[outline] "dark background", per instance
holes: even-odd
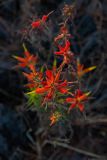
[[[72,40],[72,49],[75,54],[80,56],[82,62],[87,67],[95,64],[98,68],[93,72],[84,77],[84,87],[92,91],[92,96],[95,98],[89,102],[86,107],[87,112],[87,116],[90,121],[84,121],[79,114],[75,121],[75,116],[68,122],[64,124],[60,123],[51,128],[47,128],[42,119],[42,115],[36,111],[28,110],[26,108],[27,99],[24,95],[25,90],[23,86],[26,82],[20,70],[14,68],[16,62],[12,55],[22,55],[23,51],[22,47],[22,43],[25,42],[27,46],[34,54],[38,53],[41,59],[41,64],[46,61],[49,53],[53,51],[54,47],[52,42],[54,37],[58,31],[58,23],[62,21],[61,12],[65,2],[68,4],[72,4],[72,0],[65,1],[61,0],[10,0],[0,0],[0,160],[94,160],[98,159],[102,160],[107,159],[107,86],[107,29],[107,0],[75,0],[75,13],[72,22],[69,23],[70,30],[74,37]],[[32,16],[39,17],[53,10],[55,11],[48,23],[51,27],[51,32],[46,34],[46,36],[40,34],[32,38],[33,34],[27,39],[22,33],[23,28],[29,28],[30,20]],[[57,140],[57,144],[53,144],[53,140]],[[75,150],[78,148],[82,150]],[[50,56],[50,62],[52,57]]]

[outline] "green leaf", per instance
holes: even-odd
[[[35,93],[35,91],[30,91],[32,92],[28,92],[26,95],[28,99],[28,104],[29,106],[33,105],[37,108],[40,108],[41,106],[40,107],[41,103],[41,97],[42,99],[41,95]]]

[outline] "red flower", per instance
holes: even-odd
[[[37,73],[35,74],[31,72],[32,73],[27,74],[29,73],[23,73],[26,78],[27,78],[28,82],[29,83],[25,85],[26,87],[31,88],[37,88],[40,84],[42,80],[42,77],[40,73]]]
[[[58,48],[59,46],[60,51],[55,52],[56,55],[60,55],[64,57],[64,61],[65,63],[69,63],[70,61],[70,59],[71,61],[74,55],[70,50],[70,42],[67,40],[64,47],[63,47],[59,45]]]
[[[59,81],[60,76],[60,72],[56,73],[50,70],[47,70],[46,73],[46,81],[43,81],[42,83],[43,87],[39,88],[36,89],[36,93],[41,94],[45,93],[47,94],[45,98],[46,99],[51,99],[54,95],[56,92],[56,91],[60,91],[58,92],[65,94],[63,93],[67,93],[67,88],[66,90],[67,82],[66,80],[63,82],[62,83],[60,79]]]
[[[23,68],[26,67],[32,68],[35,64],[37,60],[37,56],[36,58],[35,56],[30,54],[30,53],[24,45],[24,53],[25,57],[24,58],[16,56],[13,57],[16,58],[19,62],[18,66],[23,67]]]
[[[52,114],[50,117],[50,122],[51,120],[50,126],[54,125],[57,121],[58,122],[62,115],[60,115],[62,114],[57,111],[53,113]]]
[[[79,89],[78,89],[75,94],[73,98],[70,97],[66,98],[66,102],[71,103],[71,106],[69,107],[69,111],[77,106],[80,110],[82,112],[84,110],[84,106],[83,102],[88,99],[88,94],[89,96],[90,92],[84,93]]]
[[[36,28],[38,28],[46,22],[50,14],[54,12],[52,11],[46,15],[43,15],[42,18],[32,22],[31,25],[33,29]]]

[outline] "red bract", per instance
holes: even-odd
[[[34,66],[37,60],[37,57],[33,55],[31,55],[29,51],[25,48],[25,45],[24,48],[25,52],[24,50],[24,55],[25,57],[24,58],[16,56],[13,57],[16,58],[19,62],[18,66],[23,68],[26,67],[32,68],[32,66]]]
[[[40,27],[41,23],[41,20],[39,20],[32,22],[32,24],[31,25],[33,29],[36,28]]]
[[[28,73],[23,72],[23,74],[27,79],[29,81],[34,81],[35,77],[39,74],[37,73],[35,73],[35,74],[31,72],[31,73],[28,74]]]
[[[82,112],[84,109],[84,103],[83,102],[88,99],[88,94],[89,96],[90,92],[84,93],[79,89],[77,90],[76,91],[74,97],[71,98],[71,97],[66,98],[66,101],[67,103],[71,103],[71,106],[69,107],[69,111],[77,106],[80,110]]]
[[[56,73],[50,70],[47,70],[46,73],[46,81],[43,82],[43,87],[39,88],[36,89],[36,93],[41,94],[46,93],[46,97],[44,98],[49,99],[53,98],[54,94],[57,92],[64,93],[62,94],[67,93],[67,87],[66,89],[67,85],[67,81],[66,80],[63,82],[62,82],[59,80],[60,76],[60,72]]]
[[[60,55],[64,57],[64,61],[65,63],[69,63],[70,61],[71,60],[72,60],[74,55],[70,50],[70,42],[68,40],[65,42],[65,46],[63,47],[59,45],[58,48],[59,46],[60,51],[55,52],[56,55]]]
[[[27,83],[26,87],[31,88],[33,88],[37,86],[37,82],[36,84],[35,79],[36,78],[38,74],[36,72],[35,74],[31,72],[31,73],[28,74],[28,73],[23,72],[24,76],[27,78],[28,82],[28,85]]]
[[[61,50],[54,53],[57,55],[65,55],[70,49],[70,42],[68,40],[65,42],[65,46],[63,47],[59,45],[58,48]]]
[[[31,65],[30,69],[31,71],[32,72],[28,73],[23,72],[24,76],[27,78],[28,82],[28,85],[27,83],[26,87],[33,88],[37,88],[41,82],[42,80],[42,73],[41,72],[37,72],[35,68],[35,66]]]
[[[43,15],[42,18],[32,22],[31,25],[33,29],[38,28],[42,25],[45,24],[45,23],[47,20],[50,14],[54,12],[53,11],[47,14],[48,15]]]

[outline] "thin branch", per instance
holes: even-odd
[[[98,119],[92,118],[93,119],[89,118],[91,119],[79,120],[81,119],[74,121],[76,122],[71,123],[74,125],[87,125],[98,124],[103,123],[107,124],[107,118],[99,118],[101,119],[97,118]]]
[[[107,157],[105,157],[102,155],[97,155],[97,154],[86,151],[72,146],[67,144],[56,141],[52,141],[46,140],[45,145],[47,143],[51,144],[55,146],[59,146],[67,149],[72,150],[79,153],[79,154],[83,154],[90,157],[96,158],[102,160],[106,160],[107,158]]]

